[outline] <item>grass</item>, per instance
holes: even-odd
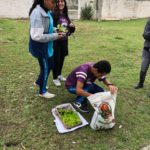
[[[16,20],[0,19],[0,26],[0,93],[0,150],[4,149],[11,150],[24,149],[24,146],[28,150],[57,150],[61,149],[68,150],[85,150],[89,149],[96,150],[136,150],[150,144],[150,98],[148,98],[146,94],[150,91],[150,76],[148,71],[144,88],[140,90],[134,90],[133,87],[138,81],[141,62],[141,50],[143,46],[143,40],[142,35],[146,19],[127,21],[104,21],[100,22],[92,21],[75,21],[76,29],[76,33],[69,40],[69,56],[66,58],[64,66],[63,73],[66,77],[73,68],[82,63],[90,61],[94,61],[95,62],[102,59],[106,59],[110,61],[112,65],[112,71],[108,78],[108,79],[118,86],[118,92],[115,117],[117,122],[116,125],[112,130],[106,131],[94,131],[88,126],[67,134],[60,134],[58,133],[54,123],[54,119],[51,113],[51,109],[57,105],[70,102],[75,99],[75,96],[68,93],[63,84],[61,88],[54,87],[52,83],[52,74],[50,74],[48,85],[51,92],[57,94],[57,97],[52,100],[45,100],[37,96],[39,90],[32,85],[38,74],[39,70],[37,61],[28,52],[28,31],[29,29],[28,20]],[[82,114],[89,123],[94,112],[87,114]],[[122,124],[122,128],[118,127]]]

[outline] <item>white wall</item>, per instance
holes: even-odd
[[[124,19],[139,18],[143,18],[150,17],[150,0],[142,0],[144,1],[138,0],[103,0],[102,8],[101,13],[101,17],[97,18],[100,20],[101,19],[113,20]]]
[[[150,0],[67,0],[69,5],[72,3],[75,7],[77,9],[76,6],[78,2],[78,10],[73,10],[71,8],[70,15],[72,19],[75,19],[80,18],[81,7],[82,7],[87,3],[91,4],[91,6],[95,5],[96,2],[98,2],[98,6],[99,6],[98,10],[95,11],[94,17],[99,20],[103,19],[110,20],[126,19],[137,18],[141,18],[150,17]],[[31,6],[33,0],[0,0],[0,18],[26,18],[28,17],[28,13]]]
[[[28,17],[28,13],[31,6],[32,6],[33,0],[0,0],[0,18],[26,18]],[[71,11],[69,11],[70,15],[71,13],[72,19],[78,19],[78,9],[77,4],[78,6],[78,0],[67,0],[69,7],[71,6]],[[77,10],[72,10],[72,8],[74,8]]]
[[[0,0],[0,18],[26,18],[28,17],[28,13],[30,8],[32,4],[32,0]]]

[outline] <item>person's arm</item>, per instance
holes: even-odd
[[[71,21],[70,24],[68,26],[68,34],[69,36],[73,33],[75,32],[75,26]]]
[[[103,82],[108,88],[113,95],[117,90],[117,87],[111,83],[111,82],[106,79],[104,80],[103,81]]]
[[[54,40],[62,38],[62,35],[57,33],[45,34],[44,33],[44,29],[41,16],[39,12],[38,14],[37,10],[36,12],[33,12],[30,17],[30,35],[32,39],[32,40],[45,43],[45,42],[54,41]]]
[[[71,22],[69,25],[70,27],[74,27],[75,29],[75,25]]]
[[[150,41],[150,20],[149,20],[146,25],[144,31],[143,35],[144,39]]]
[[[77,79],[76,91],[77,95],[78,95],[82,96],[87,97],[93,94],[90,94],[92,93],[87,92],[83,89],[84,85],[84,83],[83,83],[78,80]]]

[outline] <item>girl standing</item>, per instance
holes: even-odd
[[[62,76],[62,70],[64,62],[65,56],[69,55],[68,54],[68,36],[69,36],[75,31],[75,27],[73,23],[71,21],[68,15],[68,10],[66,0],[57,0],[55,9],[53,13],[54,21],[54,26],[58,28],[58,26],[64,29],[64,31],[62,31],[66,33],[66,36],[61,39],[54,41],[54,47],[53,45],[54,51],[54,60],[53,77],[53,81],[56,86],[61,86],[61,82],[59,81],[65,81],[66,79],[66,78]]]
[[[62,38],[62,34],[60,33],[53,33],[53,19],[51,15],[51,11],[54,9],[55,5],[55,0],[34,0],[33,4],[29,12],[30,22],[30,33],[29,46],[29,50],[32,55],[37,58],[40,68],[40,73],[38,77],[38,78],[34,84],[38,86],[39,86],[40,90],[39,91],[39,96],[46,98],[51,98],[55,96],[54,94],[48,92],[46,88],[48,78],[50,70],[52,69],[53,63],[53,41],[57,39],[61,39]]]

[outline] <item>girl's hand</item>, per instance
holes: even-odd
[[[62,39],[63,37],[62,33],[60,32],[58,32],[58,39]]]
[[[66,36],[66,33],[59,32],[58,35],[58,39],[61,39]]]
[[[68,36],[69,36],[73,33],[75,32],[75,25],[72,23],[70,23],[68,27]]]
[[[58,28],[54,27],[54,33],[58,33],[59,31],[59,29]]]
[[[69,25],[70,27],[74,27],[76,26],[72,23],[70,23]]]

